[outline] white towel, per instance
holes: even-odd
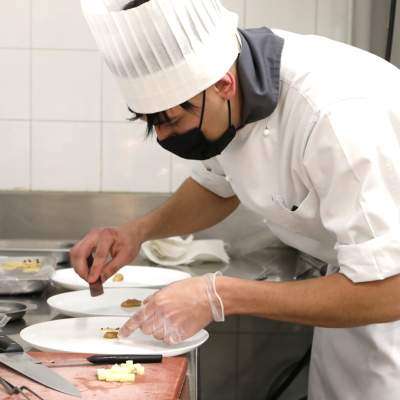
[[[184,239],[180,237],[172,237],[164,239],[154,240],[143,243],[141,248],[142,254],[154,263],[166,266],[186,265],[196,262],[220,262],[229,263],[229,257],[225,250],[223,241],[215,239],[211,240],[194,240],[191,234],[188,238]]]

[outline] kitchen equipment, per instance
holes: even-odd
[[[0,242],[0,255],[8,257],[22,257],[27,258],[48,257],[52,257],[56,259],[56,263],[67,263],[69,260],[69,252],[75,241],[71,240],[55,240],[33,239],[2,239]]]
[[[9,318],[7,322],[16,320],[21,318],[25,315],[26,311],[34,310],[38,306],[31,304],[27,305],[27,304],[20,302],[10,301],[4,300],[0,300],[0,316],[5,316]]]
[[[124,317],[88,317],[86,318],[72,318],[49,321],[33,325],[23,329],[20,333],[21,338],[35,348],[44,351],[58,351],[78,353],[86,353],[110,355],[129,354],[161,354],[165,357],[170,357],[184,354],[193,350],[201,345],[208,339],[209,335],[207,331],[202,330],[192,337],[176,345],[168,345],[149,336],[145,335],[139,330],[135,331],[130,337],[122,339],[104,339],[102,329],[109,328],[120,328],[128,319]]]
[[[80,390],[82,400],[123,399],[158,400],[175,400],[189,397],[180,397],[186,379],[187,367],[188,363],[186,357],[163,358],[163,363],[145,364],[145,374],[137,377],[134,383],[99,382],[96,377],[96,365],[91,366],[56,368],[56,372],[72,383]],[[68,400],[72,397],[51,390],[43,386],[30,381],[11,370],[0,365],[0,376],[18,386],[26,385],[47,400]],[[88,354],[77,354],[33,352],[28,354],[38,361],[47,364],[51,361],[60,362],[75,360],[85,362]],[[0,398],[7,397],[0,385]]]
[[[93,297],[97,297],[103,294],[104,293],[102,281],[101,277],[100,275],[98,279],[96,282],[92,283],[89,284],[90,294]],[[91,253],[90,256],[87,258],[87,262],[89,273],[91,269],[94,261],[93,255]]]
[[[80,393],[76,387],[62,377],[52,371],[47,367],[36,363],[29,355],[25,354],[21,346],[7,336],[3,335],[0,335],[0,362],[8,367],[13,369],[25,376],[50,388],[73,396],[80,397]]]
[[[23,386],[19,387],[14,385],[10,382],[5,379],[0,377],[0,383],[3,387],[5,389],[6,393],[11,395],[15,394],[20,395],[26,400],[30,400],[30,396],[29,398],[25,393],[26,392],[31,393],[29,394],[40,400],[45,400],[40,396],[36,393],[26,386]]]
[[[127,355],[93,355],[88,357],[84,360],[80,359],[64,361],[66,360],[61,361],[57,360],[48,361],[44,364],[51,367],[71,367],[89,365],[104,365],[109,364],[124,363],[128,361],[133,361],[133,363],[139,363],[143,364],[154,363],[161,363],[163,358],[162,355],[153,354],[147,355],[125,354]]]
[[[4,313],[0,313],[0,329],[4,327],[10,320],[11,318],[5,314]]]
[[[141,266],[129,266],[129,265],[120,269],[118,273],[123,275],[123,281],[114,282],[111,276],[104,284],[104,288],[118,288],[137,287],[160,288],[173,282],[192,277],[189,273],[180,270],[164,268]],[[88,289],[88,283],[79,277],[71,267],[66,269],[58,270],[53,274],[52,279],[55,283],[68,290],[73,290]]]
[[[11,295],[29,294],[34,293],[41,292],[48,286],[49,282],[48,280],[24,280],[20,281],[16,281],[12,288],[12,292],[10,292],[10,286],[4,287],[0,281],[0,295],[8,295],[13,294]]]
[[[116,316],[129,317],[137,311],[140,307],[125,308],[121,307],[122,302],[128,299],[137,299],[142,301],[156,292],[156,289],[136,288],[109,288],[104,290],[104,295],[95,298],[91,297],[89,290],[72,291],[59,294],[48,298],[47,303],[55,310],[65,315],[73,317],[98,316]]]
[[[2,328],[8,324],[8,321],[10,321],[11,317],[7,316],[9,315],[3,314],[1,312],[0,317],[0,331],[1,329]]]
[[[56,266],[56,259],[52,257],[41,257],[0,257],[0,295],[16,295],[37,292],[43,290],[49,283]],[[25,263],[27,267],[22,267]]]

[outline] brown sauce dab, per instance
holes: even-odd
[[[137,299],[128,299],[121,303],[121,307],[123,308],[127,308],[140,307],[142,305],[142,301]]]
[[[114,339],[118,338],[118,336],[119,328],[102,328],[100,329],[104,332],[103,337],[103,338],[108,339]]]

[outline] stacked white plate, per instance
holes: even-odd
[[[96,297],[91,297],[89,290],[84,290],[68,292],[56,295],[49,298],[47,302],[53,309],[64,315],[72,317],[101,316],[116,316],[129,317],[139,309],[139,307],[125,308],[120,305],[128,299],[136,299],[142,301],[157,291],[154,289],[132,288],[122,288],[120,289],[105,289],[103,295]]]
[[[123,274],[123,280],[121,281],[115,282],[111,276],[104,284],[104,288],[126,288],[130,287],[143,288],[160,288],[170,284],[170,283],[192,277],[189,273],[183,271],[172,269],[155,267],[139,266],[128,266],[130,265],[120,268],[118,274]],[[57,270],[52,277],[53,282],[62,287],[69,290],[79,290],[88,288],[88,283],[77,275],[73,268],[68,268],[66,269]]]
[[[124,276],[122,281],[113,281],[112,276],[104,285],[104,294],[97,297],[91,297],[88,289],[88,284],[76,274],[72,268],[58,270],[53,274],[52,279],[58,286],[72,291],[53,296],[48,299],[48,304],[55,310],[66,316],[76,317],[74,318],[54,320],[32,325],[22,330],[20,334],[22,339],[35,348],[45,351],[56,351],[101,354],[161,354],[166,357],[181,355],[193,350],[205,342],[209,336],[206,330],[202,330],[192,337],[177,345],[171,346],[144,334],[139,330],[135,331],[128,339],[104,339],[102,328],[119,328],[126,322],[128,318],[140,309],[139,307],[127,308],[122,307],[122,302],[131,299],[143,300],[154,293],[159,289],[174,282],[192,277],[189,273],[174,269],[138,266],[126,266],[117,271]]]
[[[149,336],[144,335],[140,330],[135,331],[129,338],[123,339],[104,339],[102,329],[107,327],[118,328],[122,326],[126,321],[127,317],[90,317],[88,318],[75,318],[55,320],[41,323],[33,325],[22,330],[20,334],[22,339],[37,349],[44,351],[57,351],[77,353],[110,354],[161,354],[166,357],[170,357],[180,355],[189,352],[203,344],[208,339],[209,335],[205,330],[202,330],[192,337],[177,345],[168,345]]]

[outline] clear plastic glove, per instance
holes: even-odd
[[[188,279],[174,283],[162,289],[145,300],[143,308],[130,318],[121,328],[119,332],[120,337],[127,337],[137,329],[141,329],[144,334],[152,336],[169,344],[177,344],[192,336],[209,324],[213,320],[219,322],[224,321],[224,309],[222,301],[216,290],[215,281],[217,276],[222,275],[220,271],[214,274],[207,274],[203,276]]]

